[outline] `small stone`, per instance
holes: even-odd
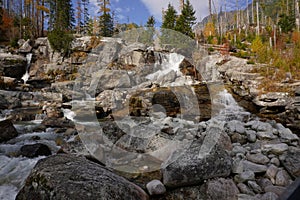
[[[263,146],[263,150],[267,152],[272,153],[276,155],[280,155],[284,153],[284,152],[288,150],[288,148],[289,148],[287,144],[283,143],[278,143],[280,144],[268,144]]]
[[[240,146],[234,146],[231,153],[234,155],[239,154],[237,153],[245,154],[246,153],[246,149],[244,147]]]
[[[235,176],[234,179],[236,182],[241,183],[245,182],[249,180],[253,180],[255,179],[255,175],[254,172],[250,171],[244,171],[246,172],[242,172],[242,173]]]
[[[243,183],[239,183],[238,185],[237,183],[237,186],[239,189],[241,193],[250,195],[254,196],[256,194],[252,191],[251,191],[249,187]]]
[[[278,137],[271,132],[264,132],[260,131],[256,133],[257,137],[261,140],[270,140],[275,139]]]
[[[275,178],[278,171],[278,168],[274,165],[270,165],[267,170],[266,173],[266,177],[267,177],[271,180],[274,185],[275,183]]]
[[[249,161],[243,161],[243,167],[244,171],[254,171],[252,172],[257,173],[266,172],[267,171],[267,167],[264,165],[256,164]]]
[[[244,125],[241,121],[233,120],[231,122],[230,120],[227,124],[227,126],[229,130],[229,132],[234,132],[242,134],[244,134],[246,130],[245,129]]]
[[[276,175],[276,185],[281,186],[288,186],[291,180],[290,176],[288,174],[285,170],[279,170]]]
[[[256,138],[257,140],[256,136],[256,132],[252,130],[247,130],[246,132],[247,138],[249,142],[256,142]]]
[[[263,200],[277,200],[279,196],[276,194],[272,192],[268,192],[264,194],[263,194],[260,199]]]
[[[272,164],[273,164],[278,167],[280,164],[280,162],[278,158],[274,157],[273,157],[270,162]]]
[[[255,182],[257,181],[248,181],[248,185],[254,192],[260,194],[258,193],[262,193],[262,188]]]
[[[247,143],[247,139],[245,135],[241,135],[241,134],[234,132],[236,133],[234,133],[230,136],[232,143],[236,143],[245,144]]]
[[[258,154],[247,154],[246,156],[249,161],[259,164],[264,164],[264,165],[268,163],[271,160],[268,157],[260,153],[256,153]]]
[[[166,189],[162,182],[158,180],[154,180],[150,181],[149,183],[147,183],[146,187],[150,195],[160,195],[165,193],[166,191]]]

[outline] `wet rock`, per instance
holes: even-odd
[[[46,126],[47,127],[64,128],[74,128],[75,126],[74,122],[66,118],[58,118],[52,117],[54,118],[46,117],[42,122],[42,124]]]
[[[277,155],[281,155],[282,154],[286,151],[287,151],[289,147],[288,146],[288,145],[284,143],[279,143],[281,144],[267,144],[263,146],[263,151]]]
[[[39,143],[35,143],[37,144],[27,145],[25,145],[21,147],[20,152],[21,155],[27,157],[32,158],[40,156],[47,156],[51,155],[51,151],[47,145]]]
[[[243,183],[240,183],[237,185],[241,193],[249,195],[254,196],[255,194],[248,186]]]
[[[268,157],[260,153],[256,153],[258,154],[247,154],[247,156],[246,156],[249,161],[259,164],[263,164],[263,165],[267,164],[270,160]]]
[[[166,188],[165,187],[161,182],[162,181],[156,180],[152,180],[154,181],[149,181],[151,182],[147,183],[146,187],[150,195],[160,195],[165,193],[166,192]]]
[[[218,199],[231,200],[237,199],[237,194],[238,196],[239,191],[237,187],[234,182],[230,179],[219,178],[219,179],[209,181],[205,184],[206,188],[207,199],[218,200]]]
[[[162,164],[163,182],[166,186],[173,187],[185,186],[190,185],[196,184],[206,179],[217,177],[225,177],[229,175],[231,170],[232,165],[230,156],[228,154],[221,146],[222,141],[215,140],[221,137],[218,136],[222,130],[218,128],[213,128],[203,141],[199,140],[192,142],[191,146],[186,150],[183,154],[179,152],[175,152]]]
[[[290,174],[295,178],[300,176],[300,152],[299,148],[288,148],[290,149],[286,152],[284,154],[285,159],[281,161],[281,162],[285,168],[289,173]]]
[[[112,173],[112,172],[100,165],[93,162],[89,161],[82,157],[77,157],[73,155],[63,154],[59,154],[41,160],[38,162],[27,179],[25,185],[18,194],[16,198],[17,200],[26,199],[51,199],[55,200],[62,199],[99,199],[100,196],[103,199],[107,199],[126,200],[130,199],[135,200],[147,200],[148,196],[142,189],[132,183],[121,177]]]
[[[290,176],[288,174],[285,170],[279,170],[276,175],[276,179],[275,181],[276,185],[281,186],[288,186],[290,184],[291,180]]]
[[[255,180],[255,176],[254,172],[250,171],[247,171],[243,172],[235,176],[234,179],[236,182],[241,183],[245,182],[249,180]]]
[[[252,162],[248,161],[243,161],[243,167],[244,171],[251,171],[255,173],[260,173],[265,172],[267,171],[267,167],[264,165],[256,164]]]
[[[22,56],[9,54],[1,53],[0,54],[0,75],[14,78],[19,79],[25,74],[26,70],[27,63],[26,58]]]
[[[18,133],[12,122],[9,120],[2,120],[4,121],[0,121],[0,142],[4,142],[9,140],[18,136]]]

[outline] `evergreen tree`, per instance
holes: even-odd
[[[113,20],[110,14],[111,13],[105,13],[100,16],[99,21],[100,35],[105,37],[109,37],[113,35],[114,29]]]
[[[100,8],[99,13],[101,14],[99,18],[99,25],[100,31],[99,33],[101,36],[108,37],[112,36],[114,29],[113,19],[110,13],[110,7],[109,9],[110,1],[108,0],[98,0],[98,4]]]
[[[83,20],[84,28],[84,32],[86,35],[89,31],[88,32],[89,26],[90,18],[88,10],[89,0],[82,0],[83,8]]]
[[[48,38],[52,48],[55,50],[62,52],[66,55],[70,53],[69,50],[70,52],[71,43],[73,39],[72,35],[70,35],[70,31],[71,31],[74,25],[74,11],[72,7],[72,0],[56,0],[54,1],[50,1],[51,11],[50,13],[51,17],[50,25],[51,30],[49,34],[48,33]]]
[[[170,29],[174,30],[175,28],[176,21],[177,15],[177,13],[173,6],[169,3],[168,6],[168,8],[164,14],[163,18],[163,22],[161,28],[168,29]]]
[[[154,16],[150,16],[148,19],[147,24],[146,22],[146,27],[152,27],[153,28],[155,24],[155,21]]]
[[[192,5],[191,5],[189,0],[187,0],[183,7],[181,14],[176,21],[175,30],[180,32],[188,36],[193,37],[194,37],[194,33],[193,32],[192,27],[195,23],[196,18],[195,16],[195,12]]]
[[[280,14],[280,19],[278,23],[278,24],[281,28],[284,33],[287,33],[293,30],[294,27],[295,29],[295,19],[294,15],[288,15],[282,14],[281,16]]]

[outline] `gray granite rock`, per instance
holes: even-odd
[[[222,140],[218,140],[222,131],[220,128],[210,128],[210,130],[206,133],[208,133],[203,141],[199,140],[192,142],[191,146],[183,153],[175,152],[162,164],[163,182],[166,186],[171,187],[176,187],[196,184],[202,182],[203,180],[218,177],[225,177],[229,175],[231,171],[232,162],[231,158],[222,146]]]
[[[96,163],[89,161],[82,157],[77,157],[73,155],[59,154],[40,160],[36,165],[27,179],[26,183],[16,197],[17,200],[38,199],[51,199],[55,200],[62,199],[100,199],[104,200],[108,199],[125,200],[131,199],[134,200],[148,200],[148,195],[140,188],[124,178],[112,173],[111,171]]]
[[[235,176],[234,179],[236,182],[241,183],[251,180],[255,180],[255,176],[254,172],[250,171],[245,171]]]
[[[270,160],[269,158],[261,153],[256,153],[258,154],[247,154],[246,157],[249,161],[259,164],[263,164],[263,165],[267,164]]]
[[[146,187],[150,195],[160,195],[165,193],[166,192],[166,188],[165,187],[161,182],[162,181],[157,180],[153,180],[151,181],[148,183],[147,183]]]

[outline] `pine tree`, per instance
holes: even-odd
[[[146,23],[146,27],[152,27],[153,28],[155,24],[155,21],[154,16],[150,16],[147,21]]]
[[[83,20],[84,28],[84,32],[86,35],[89,31],[88,32],[89,26],[90,18],[88,10],[89,2],[89,0],[82,0],[83,8]]]
[[[180,32],[184,34],[193,38],[194,37],[194,33],[193,32],[192,27],[195,23],[196,18],[195,16],[195,12],[192,5],[191,5],[189,0],[187,0],[183,7],[181,14],[176,21],[175,30]]]
[[[168,6],[168,8],[165,13],[163,17],[163,22],[161,28],[167,29],[171,29],[173,30],[175,29],[175,25],[177,16],[177,13],[173,6],[169,3]]]
[[[104,13],[104,14],[100,16],[99,21],[100,35],[105,37],[109,37],[112,36],[114,29],[113,20],[110,14],[111,13]]]
[[[70,31],[72,30],[74,21],[74,11],[72,7],[72,1],[70,0],[57,0],[53,1],[50,1],[50,7],[52,12],[50,12],[51,18],[50,24],[51,30],[49,34],[48,33],[48,38],[52,48],[55,50],[62,52],[66,55],[70,53],[70,51],[71,43],[73,39],[72,35],[70,35]]]
[[[101,36],[108,37],[112,36],[114,29],[113,19],[110,13],[110,7],[109,9],[110,1],[108,0],[98,0],[98,4],[100,8],[99,13],[101,14],[99,18],[99,23],[100,33],[99,33]]]

